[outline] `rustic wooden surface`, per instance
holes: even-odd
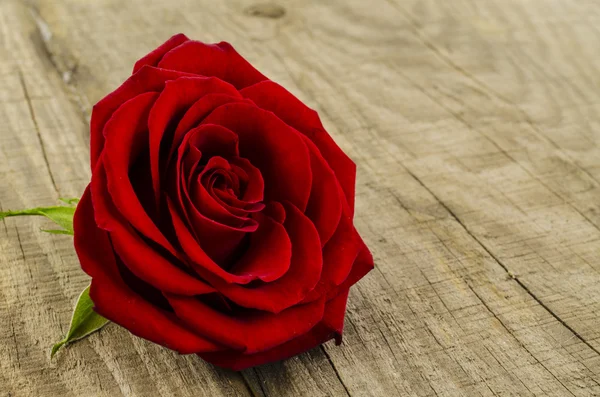
[[[216,368],[193,356],[181,356],[134,337],[114,325],[49,359],[49,347],[65,333],[75,298],[88,281],[78,265],[70,237],[42,234],[39,229],[49,224],[40,219],[6,219],[0,226],[0,396],[600,396],[600,1],[549,0],[375,0],[289,1],[266,4],[248,0],[214,1],[109,0],[0,1],[0,208],[4,210],[55,203],[58,197],[79,196],[88,180],[88,123],[91,106],[128,76],[134,61],[177,31],[207,42],[227,40],[263,72],[289,89],[320,112],[328,131],[358,164],[356,224],[376,258],[376,269],[351,291],[343,346],[329,344],[289,360],[237,373]]]

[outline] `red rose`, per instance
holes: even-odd
[[[317,115],[293,95],[258,72],[227,43],[207,45],[178,34],[136,63],[131,78],[94,106],[91,123],[91,155],[92,179],[81,200],[74,218],[75,247],[84,270],[92,277],[90,296],[98,313],[142,337],[182,353],[196,353],[211,363],[236,370],[293,356],[332,338],[340,342],[349,288],[373,268],[372,256],[353,226],[355,166],[325,131]]]

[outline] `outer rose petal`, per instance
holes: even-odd
[[[312,301],[319,298],[346,280],[353,267],[358,254],[362,247],[362,242],[352,223],[352,221],[347,213],[342,215],[338,228],[332,238],[325,246],[323,250],[323,270],[320,281],[317,285],[304,300],[306,302]]]
[[[102,156],[93,174],[90,187],[96,218],[108,217],[112,219],[109,230],[114,248],[130,271],[136,276],[159,290],[171,292],[182,295],[196,295],[214,292],[214,289],[198,279],[187,273],[157,252],[145,241],[138,234],[118,212],[111,201],[106,188],[107,183]]]
[[[159,63],[163,56],[169,51],[183,43],[190,40],[184,35],[180,33],[175,35],[170,38],[164,43],[154,50],[136,62],[134,66],[132,74],[137,72],[143,65],[155,66]]]
[[[203,353],[199,354],[203,359],[218,366],[238,371],[254,366],[281,360],[300,354],[329,340],[335,337],[337,345],[341,343],[344,319],[345,309],[348,296],[347,290],[326,303],[323,319],[313,328],[308,332],[297,337],[285,343],[266,351],[252,354],[246,354],[239,352],[232,351],[211,353]]]
[[[370,271],[374,268],[374,263],[372,255],[364,243],[361,238],[361,248],[353,266],[347,278],[337,287],[328,292],[328,299],[338,295],[342,291],[347,290],[361,279]]]
[[[267,80],[241,90],[243,96],[252,100],[258,106],[274,113],[285,122],[311,139],[319,149],[321,153],[335,173],[343,189],[352,214],[354,210],[356,167],[352,160],[341,150],[325,130],[316,112],[308,107],[283,87],[272,81]]]
[[[98,102],[93,108],[90,125],[90,151],[91,169],[93,170],[100,155],[103,149],[104,142],[103,130],[106,123],[111,117],[114,112],[124,103],[130,99],[138,95],[146,92],[162,90],[166,81],[190,75],[182,72],[160,69],[148,66],[144,66],[138,71],[124,82],[121,86]]]
[[[309,331],[323,318],[325,299],[308,304],[294,306],[280,313],[251,312],[240,316],[230,316],[213,309],[209,306],[192,297],[179,297],[168,293],[167,298],[179,318],[183,320],[185,324],[199,334],[215,340],[234,349],[242,349],[248,354],[264,351],[275,347]]]
[[[117,268],[112,247],[106,232],[98,228],[94,222],[94,214],[89,187],[85,191],[75,213],[74,220],[74,227],[75,231],[74,244],[83,270],[92,277],[90,296],[95,305],[94,310],[103,316],[127,329],[136,335],[185,354],[190,353],[222,351],[223,347],[186,329],[177,317],[154,306],[132,291],[124,282]]]
[[[313,222],[319,232],[322,246],[326,244],[333,235],[338,227],[339,222],[342,215],[342,199],[339,184],[333,172],[326,162],[321,156],[318,150],[312,142],[305,136],[303,136],[309,150],[313,175],[310,199],[306,210],[306,214]]]
[[[106,125],[105,129],[106,137],[106,149],[103,153],[109,191],[115,205],[123,217],[141,233],[166,249],[172,254],[177,255],[174,248],[148,214],[137,196],[129,179],[130,166],[142,150],[147,150],[148,144],[147,120],[148,114],[158,95],[152,91],[140,95],[128,101],[120,107]],[[98,217],[98,220],[102,219],[100,226],[103,226],[105,218]]]
[[[229,43],[223,42],[216,44],[207,44],[197,41],[187,41],[165,54],[158,65],[161,68],[192,73],[209,77],[217,77],[231,84],[240,89],[267,79],[266,77],[259,72],[238,53]]]

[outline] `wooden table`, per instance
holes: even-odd
[[[552,0],[298,0],[259,5],[250,0],[213,1],[111,0],[3,0],[0,6],[0,207],[4,210],[57,203],[57,197],[79,197],[88,181],[88,121],[92,105],[128,77],[134,61],[178,31],[205,42],[228,40],[260,70],[318,110],[329,132],[358,165],[356,225],[375,255],[376,269],[351,290],[343,346],[330,343],[293,359],[237,373],[212,367],[195,356],[182,356],[134,337],[114,324],[49,359],[49,347],[66,333],[74,300],[89,280],[78,264],[70,237],[42,234],[39,229],[49,224],[41,219],[6,219],[0,226],[0,396],[8,396],[478,396],[599,396],[600,392],[600,5],[598,1]]]

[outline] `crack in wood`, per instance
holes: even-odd
[[[321,350],[324,354],[332,368],[337,378],[343,387],[347,396],[351,396],[351,395],[347,387],[343,381],[338,370],[334,364],[329,354],[323,345],[321,345],[320,348]]]
[[[593,351],[600,356],[600,351],[585,339],[575,330],[570,326],[555,313],[526,286],[517,276],[513,274],[505,264],[476,236],[444,202],[411,171],[407,168],[407,172],[424,188],[437,200],[451,216],[480,247],[504,270],[511,280],[514,280],[525,292],[554,318],[574,335],[579,340]]]
[[[434,197],[465,230],[504,270],[507,274],[519,284],[525,291],[549,313],[562,324],[582,342],[593,350],[596,354],[600,355],[600,350],[596,348],[583,338],[574,328],[570,326],[555,313],[534,294],[529,288],[524,285],[522,281],[512,275],[510,269],[495,256],[488,247],[483,244],[450,209],[445,203],[410,170],[404,165],[405,170],[422,186]],[[443,104],[407,77],[404,76],[412,85],[438,105],[448,112],[460,122],[469,128],[479,133],[485,138],[500,152],[521,168],[525,173],[538,182],[565,204],[572,208],[576,212],[580,215],[595,229],[600,230],[600,227],[591,220],[572,204],[566,201],[538,177],[524,167],[505,150],[494,141],[486,135],[482,133],[471,124],[458,114]]]
[[[252,368],[252,370],[256,377],[260,390],[261,391],[263,396],[268,396],[268,394],[264,388],[262,379],[261,378],[256,368]]]
[[[61,46],[59,46],[55,39],[49,24],[42,18],[35,6],[29,5],[28,7],[29,13],[35,24],[38,33],[39,41],[38,46],[42,54],[59,76],[65,87],[70,93],[69,97],[70,101],[78,110],[81,115],[83,121],[87,126],[90,112],[91,114],[91,107],[85,95],[79,91],[76,77],[79,66],[78,60],[70,55],[70,53],[65,55]]]
[[[544,363],[535,356],[525,344],[514,335],[513,331],[509,329],[506,325],[496,314],[492,309],[485,301],[468,282],[467,285],[469,289],[479,300],[486,309],[500,324],[507,332],[520,346],[523,349],[531,356],[536,363],[540,365],[559,383],[560,383],[571,396],[574,396],[570,389],[555,375]],[[518,281],[515,277],[514,279]]]
[[[17,226],[15,226],[15,230],[21,254],[22,260],[25,261],[25,252],[23,248],[21,237]]]
[[[246,389],[251,396],[256,397],[264,397],[268,395],[264,392],[264,391],[257,374],[254,368],[251,368],[247,370],[240,373],[241,377]],[[255,388],[253,386],[251,381],[247,378],[246,371],[254,371],[254,373],[257,378],[257,382],[259,386],[260,390],[261,393],[259,393],[255,392]]]
[[[31,119],[35,128],[36,134],[41,150],[43,159],[54,190],[60,198],[60,191],[58,187],[51,169],[45,145],[43,140],[41,134],[39,126],[34,110],[32,102],[27,87],[23,74],[22,70],[18,70],[19,79],[25,99],[26,100]]]
[[[413,33],[421,42],[424,45],[439,57],[448,66],[481,88],[481,93],[489,98],[493,97],[506,104],[514,108],[522,116],[524,120],[536,134],[551,145],[573,163],[575,167],[585,174],[592,181],[597,184],[600,182],[594,175],[580,165],[553,140],[549,138],[537,127],[528,113],[519,106],[498,92],[471,73],[466,69],[462,67],[455,62],[434,44],[431,40],[420,33],[418,24],[408,12],[398,4],[392,0],[387,1],[402,14],[410,24]]]

